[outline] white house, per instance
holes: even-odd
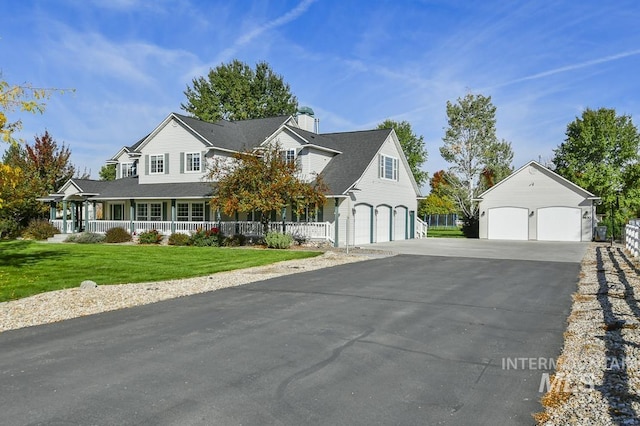
[[[599,198],[538,163],[531,161],[479,196],[479,237],[486,239],[563,241],[591,241],[595,224],[595,202]]]
[[[116,165],[116,181],[71,179],[56,193],[42,199],[51,203],[51,218],[63,232],[75,232],[82,229],[101,233],[114,226],[122,226],[130,230],[156,229],[166,234],[192,231],[200,227],[221,225],[225,233],[256,233],[261,231],[251,212],[238,212],[232,218],[211,210],[209,201],[213,194],[212,183],[206,181],[207,164],[215,158],[230,158],[234,153],[248,149],[257,149],[266,144],[278,143],[287,159],[298,162],[303,178],[320,172],[329,188],[325,205],[309,207],[299,216],[289,207],[283,212],[274,212],[272,220],[286,223],[287,230],[330,241],[336,246],[360,244],[413,238],[423,230],[416,214],[419,191],[395,133],[392,129],[319,134],[312,110],[305,108],[296,116],[286,116],[233,122],[224,120],[210,123],[172,112],[152,131],[133,145],[123,147],[107,163]],[[102,218],[92,217],[91,212],[97,204],[101,204]],[[63,220],[55,219],[61,209]]]

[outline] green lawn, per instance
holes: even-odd
[[[460,228],[442,227],[429,227],[427,233],[428,238],[434,237],[435,238],[465,238],[465,237]]]
[[[78,286],[84,280],[92,280],[100,285],[154,281],[201,276],[223,271],[263,265],[285,260],[313,257],[321,253],[305,251],[161,246],[114,245],[47,244],[25,241],[0,242],[0,302],[24,297],[43,292]]]

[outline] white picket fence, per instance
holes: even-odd
[[[630,221],[625,228],[625,244],[628,251],[635,257],[640,256],[640,219],[636,219]]]
[[[428,233],[428,224],[420,219],[416,217],[416,234],[415,238],[419,239],[422,238],[426,238]]]

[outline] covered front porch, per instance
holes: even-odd
[[[60,219],[51,219],[51,223],[63,233],[85,232],[104,233],[111,228],[120,227],[128,231],[133,235],[146,231],[155,229],[164,235],[170,235],[174,233],[183,233],[188,234],[201,229],[218,228],[225,235],[254,235],[263,236],[266,232],[261,222],[249,221],[150,221],[128,220],[95,220],[85,219],[80,227],[77,221]],[[334,242],[334,231],[333,224],[328,222],[270,222],[267,231],[283,232],[284,226],[284,232],[305,237],[310,240]]]

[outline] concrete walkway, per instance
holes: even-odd
[[[580,262],[584,256],[590,243],[562,242],[527,241],[488,240],[456,238],[426,238],[373,244],[362,246],[364,248],[387,250],[400,254],[427,255],[438,256],[495,259],[526,260],[561,262]]]

